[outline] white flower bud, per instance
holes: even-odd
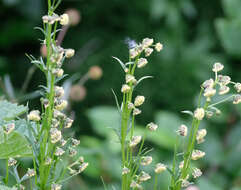
[[[205,152],[198,150],[193,150],[192,155],[192,160],[197,160],[205,156]]]
[[[166,170],[166,165],[162,164],[163,163],[158,163],[157,165],[156,163],[155,172],[156,173],[158,174],[161,173]]]
[[[61,131],[59,131],[59,130],[55,128],[51,128],[50,131],[51,143],[55,144],[56,143],[61,140],[62,136]]]
[[[160,52],[163,48],[163,44],[162,44],[158,42],[157,44],[156,42],[155,48],[157,52]]]
[[[154,40],[149,38],[144,38],[142,42],[142,46],[143,48],[147,48],[153,44]]]
[[[230,89],[228,86],[221,86],[219,90],[219,95],[222,95],[228,93]]]
[[[74,56],[75,52],[75,50],[73,49],[67,49],[66,48],[65,53],[66,58],[70,58]]]
[[[133,59],[137,56],[138,56],[139,53],[138,52],[136,49],[137,48],[133,48],[129,50],[129,55],[131,59]]]
[[[215,95],[216,93],[216,89],[210,88],[206,88],[204,91],[204,96],[209,98]]]
[[[72,146],[75,147],[79,145],[80,143],[80,141],[76,139],[72,138],[71,137]]]
[[[143,171],[142,171],[139,177],[138,176],[138,181],[143,182],[148,180],[151,179],[151,176],[147,173]]]
[[[136,182],[137,181],[132,180],[131,184],[130,185],[131,188],[141,190],[143,189],[141,185]]]
[[[60,24],[63,25],[68,25],[69,23],[69,18],[68,14],[64,13],[66,14],[61,15],[60,18]]]
[[[73,120],[69,118],[66,118],[65,125],[64,123],[64,128],[70,128],[72,126]]]
[[[71,148],[69,148],[69,153],[70,157],[72,157],[76,155],[77,153],[77,151],[75,149]]]
[[[235,95],[233,100],[233,104],[237,104],[241,103],[241,95],[237,94],[238,95]]]
[[[64,91],[63,87],[57,86],[56,85],[54,89],[55,93],[55,96],[60,98],[64,96]]]
[[[140,106],[144,103],[145,99],[145,97],[143,96],[138,96],[135,98],[134,105],[136,106]]]
[[[198,120],[202,120],[204,118],[205,114],[205,112],[203,108],[197,108],[194,112],[194,118],[196,118]]]
[[[213,67],[212,71],[214,72],[218,72],[222,70],[223,70],[224,67],[221,63],[217,62],[213,65]]]
[[[61,111],[67,107],[68,103],[66,100],[58,100],[55,106],[55,109]]]
[[[222,86],[226,86],[227,85],[231,82],[231,78],[229,76],[219,75],[218,76],[219,84],[220,82]]]
[[[61,190],[62,186],[63,185],[57,184],[52,184],[51,186],[51,190]]]
[[[135,83],[136,81],[135,77],[133,75],[127,74],[125,78],[126,79],[126,83]]]
[[[88,167],[89,163],[86,162],[82,163],[79,167],[79,172],[82,172]]]
[[[38,110],[34,110],[30,112],[27,117],[28,119],[29,120],[34,121],[38,121],[42,118],[40,118],[40,112]]]
[[[122,86],[121,91],[122,93],[126,93],[130,92],[131,88],[129,85],[125,84],[123,85]]]
[[[137,115],[141,114],[141,110],[137,108],[134,108],[133,113],[134,116]]]
[[[212,78],[203,82],[202,87],[206,89],[207,88],[213,88],[214,86],[214,80]]]
[[[129,173],[130,172],[129,168],[125,167],[122,169],[122,175],[125,175]]]
[[[183,137],[187,136],[188,130],[187,126],[183,124],[182,124],[177,131],[177,133],[181,136],[185,136]]]
[[[129,145],[132,149],[134,147],[141,142],[142,136],[133,136],[129,144]]]
[[[196,168],[194,168],[192,174],[194,178],[197,178],[201,176],[202,175],[202,171],[200,169]]]
[[[152,163],[152,157],[150,156],[143,156],[141,159],[141,165],[146,166]]]
[[[179,169],[183,169],[184,165],[184,161],[181,161],[179,165]]]
[[[148,124],[147,123],[147,128],[151,131],[156,131],[158,127],[158,125],[152,122]]]
[[[153,51],[153,49],[151,48],[146,48],[145,51],[145,55],[146,57],[150,56]]]
[[[27,175],[26,173],[27,177],[32,177],[36,175],[34,174],[36,174],[34,169],[32,169],[28,168]]]
[[[203,141],[204,143],[204,137],[206,136],[207,132],[207,130],[205,129],[202,129],[198,130],[196,138],[198,144],[202,143]]]
[[[60,156],[64,154],[65,152],[62,148],[58,147],[57,146],[55,153],[56,156]]]
[[[14,160],[16,159],[10,157],[8,160],[8,166],[12,166],[16,165],[17,161],[18,160]]]
[[[147,59],[143,58],[140,58],[137,63],[137,67],[140,68],[144,67],[148,62]]]
[[[64,70],[62,69],[53,69],[52,73],[54,73],[52,74],[59,78],[63,76]]]
[[[241,83],[236,83],[234,86],[234,87],[238,93],[241,92]]]

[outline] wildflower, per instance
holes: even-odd
[[[133,136],[129,144],[129,145],[131,148],[137,146],[135,145],[139,144],[142,138],[142,136]]]
[[[64,128],[70,128],[72,126],[73,120],[69,118],[66,118],[65,125],[64,123]]]
[[[72,138],[71,139],[73,148],[74,147],[75,147],[79,145],[80,143],[80,141],[76,139]]]
[[[143,67],[148,63],[147,59],[144,58],[140,58],[138,61],[137,66],[138,68],[142,68]]]
[[[241,83],[236,83],[234,86],[234,87],[238,93],[241,92]]]
[[[60,24],[63,25],[68,25],[69,23],[69,18],[68,14],[64,13],[66,14],[61,15],[60,18]]]
[[[55,119],[59,118],[60,119],[64,119],[66,117],[65,114],[64,114],[61,112],[55,109],[53,113]]]
[[[4,127],[4,131],[6,134],[10,134],[15,128],[15,124],[14,123],[10,123],[8,124]]]
[[[212,78],[203,82],[202,87],[206,89],[207,88],[213,88],[214,86],[214,80]]]
[[[72,157],[76,155],[77,153],[77,151],[75,149],[71,148],[69,148],[69,153],[70,157]]]
[[[166,165],[162,164],[163,163],[158,163],[157,165],[156,163],[155,172],[156,173],[158,174],[161,173],[166,170]]]
[[[139,177],[138,176],[138,181],[143,182],[148,180],[151,179],[151,176],[147,173],[143,171],[142,171]]]
[[[202,120],[204,118],[205,114],[205,112],[203,108],[197,108],[194,112],[194,118],[199,119],[197,120]]]
[[[145,99],[145,97],[143,96],[138,96],[135,98],[134,105],[136,106],[140,106],[144,103]]]
[[[102,69],[98,66],[93,66],[89,69],[88,74],[88,76],[93,80],[97,80],[101,78],[103,74],[103,73]]]
[[[184,161],[181,161],[179,165],[179,169],[182,169],[184,166]]]
[[[148,124],[147,127],[150,131],[156,131],[158,127],[158,125],[152,122]]]
[[[55,96],[60,98],[63,97],[64,93],[64,91],[63,87],[55,86],[54,90],[55,92]]]
[[[157,52],[160,52],[163,48],[163,44],[162,44],[158,42],[158,43],[155,44],[155,48]]]
[[[55,109],[60,111],[66,108],[68,104],[69,103],[65,100],[57,100],[56,102]]]
[[[70,58],[74,56],[75,52],[75,50],[73,49],[66,49],[65,54],[66,58]]]
[[[59,78],[60,77],[62,77],[64,72],[64,70],[63,69],[57,68],[58,69],[53,69],[52,73],[54,73],[52,74]]]
[[[141,165],[146,166],[150,164],[151,164],[152,160],[152,157],[150,156],[145,156],[141,158]]]
[[[61,190],[62,186],[63,185],[57,184],[52,184],[51,186],[51,190]]]
[[[12,166],[16,165],[17,161],[18,160],[14,160],[16,159],[10,157],[8,160],[8,166]]]
[[[133,179],[130,185],[131,188],[140,190],[141,188],[142,190],[142,186],[135,181]]]
[[[28,168],[27,175],[26,173],[27,177],[32,177],[36,175],[34,174],[36,174],[34,169],[32,169]]]
[[[134,108],[133,113],[133,115],[137,115],[141,114],[141,110],[137,108]]]
[[[153,49],[151,48],[146,48],[145,51],[145,55],[146,57],[150,56],[153,51]]]
[[[122,169],[122,175],[125,175],[129,173],[130,172],[129,168],[125,167]]]
[[[185,136],[183,137],[187,136],[188,130],[187,126],[183,124],[179,127],[179,128],[177,132],[180,136]]]
[[[60,145],[63,146],[68,142],[62,138],[60,141]]]
[[[86,162],[82,163],[79,167],[79,172],[82,172],[88,167],[89,163]]]
[[[137,55],[138,56],[139,53],[138,52],[135,48],[133,48],[129,50],[129,52],[130,58],[134,59]]]
[[[229,84],[231,82],[231,78],[228,76],[218,75],[219,83],[220,81],[221,85],[225,86]]]
[[[202,171],[200,169],[196,168],[194,168],[192,174],[194,178],[197,178],[201,176],[202,175]]]
[[[128,104],[128,109],[130,110],[135,108],[134,104],[130,102]]]
[[[238,94],[234,96],[233,100],[233,104],[239,104],[241,101],[241,95]]]
[[[59,131],[59,130],[55,128],[51,128],[50,131],[51,143],[55,144],[57,142],[61,140],[62,136],[61,131]]]
[[[208,98],[209,98],[215,95],[216,93],[216,89],[210,88],[206,88],[204,91],[204,96]]]
[[[136,81],[136,80],[134,76],[130,74],[127,74],[125,78],[126,79],[126,83],[135,83]]]
[[[75,26],[79,23],[81,19],[79,11],[75,9],[70,9],[66,11],[66,15],[67,13],[69,17],[69,24],[73,26]]]
[[[221,86],[219,90],[219,95],[222,95],[228,93],[230,89],[228,86]]]
[[[64,154],[65,152],[62,148],[58,147],[57,146],[55,153],[56,156],[60,156]]]
[[[38,121],[40,120],[40,112],[38,110],[34,110],[30,112],[27,117],[29,119],[27,120]]]
[[[198,130],[197,134],[196,139],[198,143],[199,144],[203,142],[204,142],[204,137],[206,136],[207,132],[207,130],[205,129],[200,129],[202,130]]]
[[[130,92],[131,88],[129,85],[125,84],[123,85],[122,86],[121,91],[122,93],[126,93]]]
[[[221,63],[217,62],[213,65],[212,71],[214,72],[218,72],[222,70],[223,70],[224,67]]]
[[[147,48],[153,44],[154,40],[149,38],[144,38],[142,42],[142,46],[143,48]]]
[[[53,160],[49,157],[47,157],[47,159],[45,161],[45,165],[50,165],[52,161]]]
[[[194,150],[192,153],[192,160],[197,160],[205,156],[205,152],[203,152],[199,150]]]

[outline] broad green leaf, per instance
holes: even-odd
[[[22,105],[20,105],[14,104],[4,100],[5,101],[0,101],[0,120],[11,120],[17,117],[18,116],[19,116],[27,111],[27,107],[26,107]]]
[[[94,130],[100,135],[107,136],[110,131],[111,130],[118,129],[120,122],[120,115],[115,107],[105,106],[100,106],[98,107],[93,108],[89,110],[88,109],[87,115],[90,120],[91,123]]]
[[[22,135],[15,131],[6,136],[3,132],[4,131],[0,130],[0,159],[6,159],[10,157],[16,158],[23,157],[31,157],[32,155],[32,151],[28,142],[25,137],[22,136]]]
[[[17,190],[17,188],[15,187],[11,187],[13,188],[1,185],[0,186],[0,190]]]

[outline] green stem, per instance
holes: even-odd
[[[7,170],[9,170],[8,163],[8,159],[6,159],[6,164],[5,162],[6,166],[5,164],[6,168],[6,172],[5,183],[7,186],[8,182],[9,171]]]
[[[155,174],[154,185],[154,190],[157,190],[158,180],[158,174]]]

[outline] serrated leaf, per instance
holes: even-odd
[[[9,135],[5,136],[4,132],[0,128],[0,159],[6,159],[10,157],[14,158],[25,157],[31,157],[32,155],[32,151],[28,142],[25,137],[22,136],[22,135],[15,131],[10,133]]]
[[[5,101],[0,101],[0,120],[11,120],[17,117],[18,116],[22,115],[23,113],[27,112],[28,108],[22,105],[20,105],[14,104],[4,100]]]

